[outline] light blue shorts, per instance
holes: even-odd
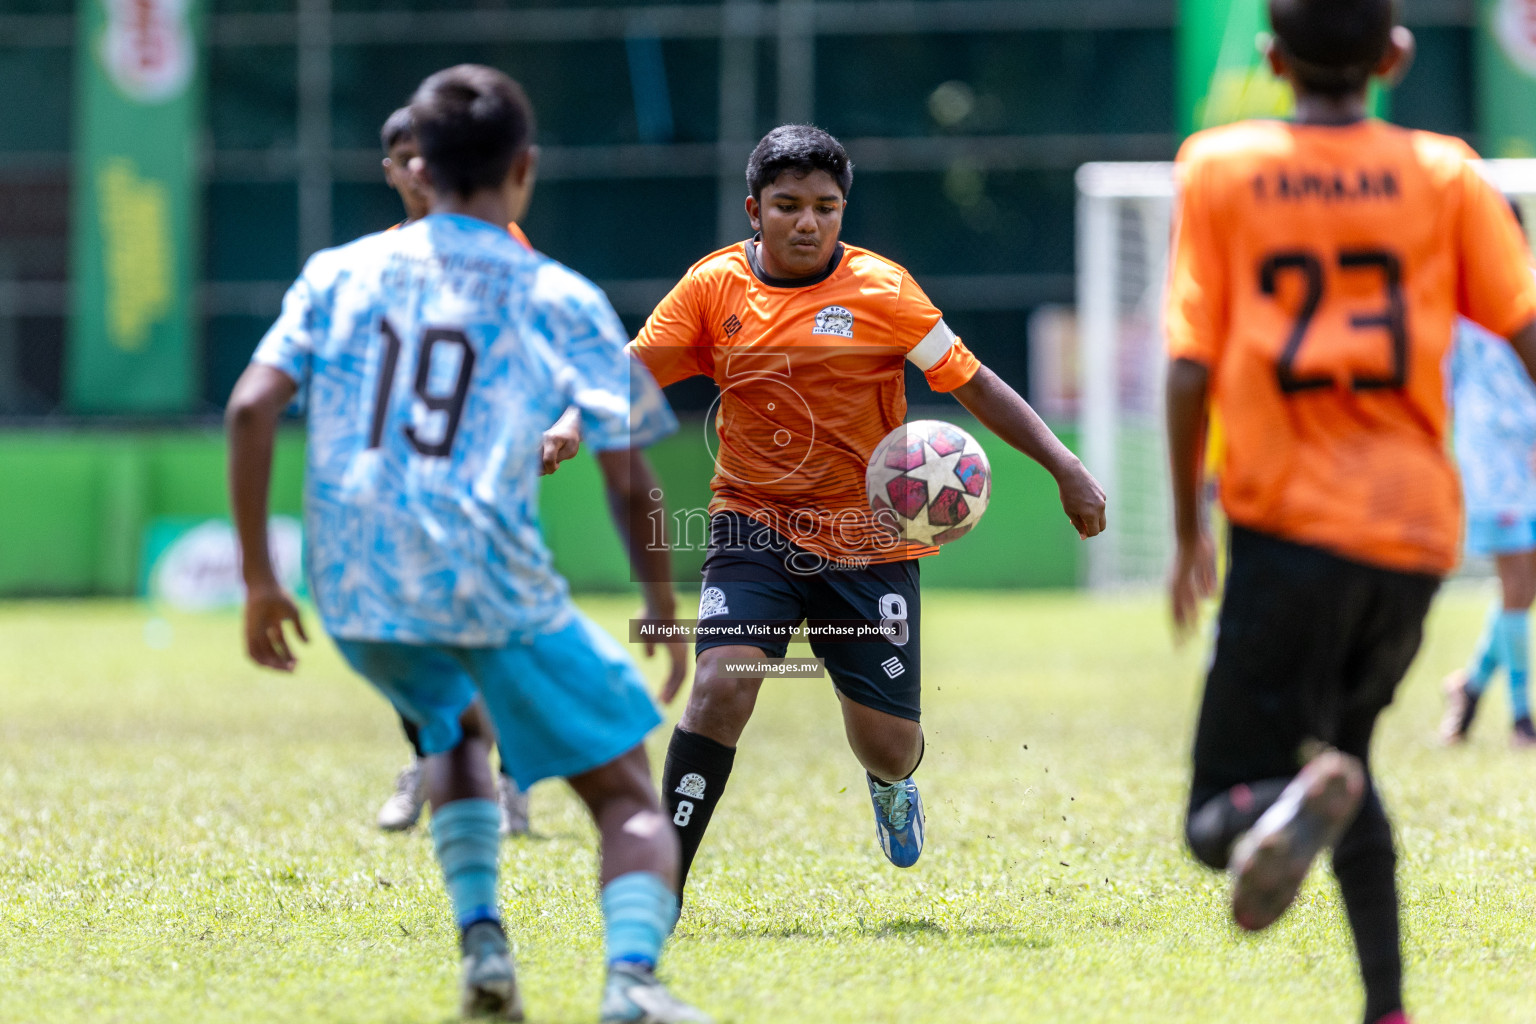
[[[560,630],[495,649],[336,639],[337,647],[354,669],[370,681],[403,715],[419,727],[422,750],[430,755],[452,749],[463,738],[459,718],[480,694],[497,731],[504,767],[523,791],[542,778],[575,776],[608,763],[641,743],[661,718],[634,663],[622,645],[574,609],[569,623]]]
[[[1466,537],[1466,549],[1469,554],[1483,556],[1515,553],[1536,549],[1536,520],[1528,516],[1512,515],[1475,515],[1468,518]]]

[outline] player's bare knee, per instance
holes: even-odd
[[[923,734],[919,723],[867,708],[844,699],[845,728],[851,748],[865,769],[878,779],[891,782],[910,776],[918,766],[923,752]]]
[[[893,730],[873,739],[865,737],[857,744],[855,751],[866,770],[877,778],[890,783],[910,776],[915,770],[920,760],[922,748],[921,733],[915,728],[909,731]]]
[[[657,809],[642,807],[631,804],[624,808],[619,827],[620,832],[631,838],[673,850],[677,842],[675,831],[671,826],[669,818]]]
[[[477,699],[460,715],[460,727],[465,740],[489,743],[495,743],[495,731],[482,704]]]
[[[643,811],[659,812],[660,804],[650,777],[649,763],[643,746],[637,746],[619,757],[599,767],[570,778],[569,784],[595,817],[600,819],[606,814],[618,813],[629,807],[636,813]]]
[[[762,682],[762,678],[744,678],[725,675],[723,662],[719,659],[700,660],[695,681],[680,724],[687,731],[702,735],[728,745],[734,745],[750,717]]]

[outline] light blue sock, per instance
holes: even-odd
[[[679,898],[657,875],[646,872],[632,872],[613,879],[602,889],[601,900],[606,929],[607,959],[609,966],[621,962],[637,963],[652,968],[658,963],[662,946],[677,920],[679,909]]]
[[[493,800],[466,799],[451,802],[433,810],[431,824],[438,859],[443,871],[455,918],[461,930],[478,921],[500,919],[496,897],[500,815],[497,805]]]
[[[1504,620],[1502,602],[1496,599],[1490,611],[1476,652],[1468,672],[1467,689],[1474,695],[1482,693],[1499,667],[1503,658],[1502,624]]]
[[[1527,685],[1529,670],[1529,637],[1528,614],[1523,610],[1504,611],[1500,616],[1503,654],[1502,658],[1508,673],[1512,714],[1515,719],[1528,718],[1530,713]]]

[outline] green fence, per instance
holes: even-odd
[[[139,582],[141,552],[148,523],[156,519],[226,516],[223,436],[215,429],[117,432],[94,429],[81,431],[29,430],[0,433],[0,571],[0,595],[132,594]],[[1046,473],[975,425],[967,423],[991,455],[995,493],[987,517],[971,534],[924,564],[927,585],[1002,588],[1075,586],[1079,579],[1080,543],[1059,509],[1054,484]],[[559,567],[577,590],[621,590],[630,586],[622,548],[610,523],[596,461],[582,454],[545,482],[541,504],[544,528]],[[673,510],[706,506],[710,465],[701,423],[695,421],[649,451]],[[302,501],[303,434],[295,428],[282,434],[275,457],[272,512],[298,514]],[[702,559],[702,549],[677,552],[678,579],[691,579]]]

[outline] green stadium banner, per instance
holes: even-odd
[[[195,394],[194,309],[198,137],[200,129],[203,0],[79,0],[71,258],[72,293],[65,403],[73,412],[162,413],[188,410]]]
[[[1500,158],[1536,158],[1536,0],[1481,0],[1480,29],[1476,43],[1477,65],[1478,127],[1485,156]]]
[[[1179,81],[1180,127],[1184,134],[1250,117],[1285,117],[1293,109],[1290,90],[1270,73],[1255,43],[1259,33],[1269,30],[1265,0],[1180,0],[1179,47],[1180,72]]]
[[[1280,118],[1290,116],[1294,105],[1290,89],[1270,72],[1257,43],[1259,35],[1269,31],[1266,0],[1181,0],[1178,36],[1180,68],[1178,84],[1179,124],[1184,134],[1247,118]],[[1373,86],[1371,109],[1379,116],[1386,116],[1387,93]],[[1520,6],[1536,6],[1536,0],[1530,0]]]

